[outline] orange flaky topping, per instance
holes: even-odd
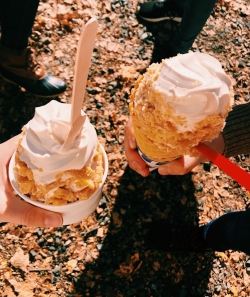
[[[43,202],[46,204],[51,204],[57,206],[64,205],[68,203],[80,200],[87,200],[95,191],[102,182],[104,170],[103,155],[100,145],[98,145],[93,159],[94,169],[86,166],[79,170],[68,170],[57,175],[56,177],[56,181],[46,185],[37,184],[34,179],[33,172],[26,164],[26,163],[20,160],[20,155],[17,151],[15,158],[15,164],[14,171],[18,174],[17,181],[18,182],[20,191],[25,195],[29,196],[31,200]],[[72,185],[74,185],[74,192],[72,189]],[[78,187],[80,191],[76,191]]]

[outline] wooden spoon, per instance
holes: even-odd
[[[75,66],[75,71],[73,85],[72,103],[71,118],[71,128],[67,137],[63,145],[63,149],[67,150],[74,141],[77,136],[80,132],[86,119],[86,115],[82,115],[82,107],[86,86],[90,64],[97,32],[98,28],[98,23],[95,18],[91,18],[85,25],[82,30],[79,41],[77,50]]]

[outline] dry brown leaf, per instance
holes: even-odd
[[[107,83],[107,79],[102,77],[95,77],[94,80],[99,84],[106,84]]]
[[[238,296],[238,292],[236,287],[234,286],[233,285],[230,289],[230,290],[233,294],[234,297],[237,297]]]
[[[76,268],[78,261],[75,259],[71,259],[73,260],[69,260],[66,264],[67,268],[68,268],[68,272],[70,272],[70,273]]]
[[[225,262],[228,258],[227,255],[223,252],[217,252],[217,255],[223,259]]]
[[[117,212],[113,212],[112,215],[113,223],[116,228],[119,228],[122,224],[122,219],[119,213]]]
[[[120,74],[123,77],[121,78],[128,79],[134,79],[138,76],[137,69],[133,66],[129,66],[121,65]]]
[[[11,265],[24,271],[24,272],[28,272],[27,267],[28,266],[30,262],[29,260],[29,256],[28,254],[24,254],[24,251],[19,247],[18,247],[13,257],[10,259]]]
[[[15,294],[10,286],[6,286],[4,291],[2,292],[2,296],[12,297],[16,297],[16,294]]]
[[[159,270],[161,266],[159,262],[157,261],[156,260],[153,264],[153,268],[156,272],[157,271]]]
[[[244,271],[243,275],[244,285],[247,287],[249,287],[250,283],[250,276]]]
[[[58,58],[64,57],[65,56],[63,52],[61,50],[57,50],[55,53],[55,57]]]
[[[104,231],[102,227],[100,227],[99,229],[98,227],[97,235],[95,236],[99,237],[103,237],[104,235]]]
[[[52,257],[48,257],[43,261],[42,266],[43,267],[47,267],[49,263],[50,264],[52,260]]]
[[[26,297],[34,297],[34,294],[33,289],[37,286],[36,282],[32,282],[28,280],[24,282],[17,282],[13,284],[15,291],[19,293],[19,296]]]

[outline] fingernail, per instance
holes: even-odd
[[[62,219],[61,215],[57,214],[50,214],[52,215],[47,215],[45,219],[45,225],[49,227],[57,227],[62,225]]]
[[[142,168],[139,162],[137,161],[132,161],[132,163],[134,170],[139,171],[142,169]]]
[[[170,173],[170,168],[167,166],[162,166],[158,168],[158,172],[163,175],[171,174]]]
[[[145,169],[140,172],[140,173],[143,177],[147,177],[148,175],[149,174],[147,169]]]
[[[135,138],[133,138],[129,137],[128,141],[129,141],[130,148],[132,149],[136,149],[137,146]]]

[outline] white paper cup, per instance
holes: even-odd
[[[149,168],[149,171],[152,171],[158,168],[159,168],[159,166],[169,163],[168,161],[163,162],[159,162],[152,160],[142,153],[142,152],[138,146],[137,145],[137,150],[140,156],[145,162]]]
[[[67,205],[57,206],[45,204],[41,202],[31,200],[29,197],[21,193],[17,181],[16,183],[17,174],[13,169],[15,166],[15,152],[10,160],[9,169],[9,179],[12,186],[18,195],[20,197],[31,204],[41,208],[55,212],[57,212],[61,214],[63,218],[63,225],[73,224],[79,222],[88,216],[93,213],[99,202],[101,198],[102,194],[103,185],[107,177],[108,171],[108,160],[107,155],[102,145],[101,144],[101,149],[103,154],[104,162],[104,172],[102,182],[93,194],[86,200],[69,203]]]

